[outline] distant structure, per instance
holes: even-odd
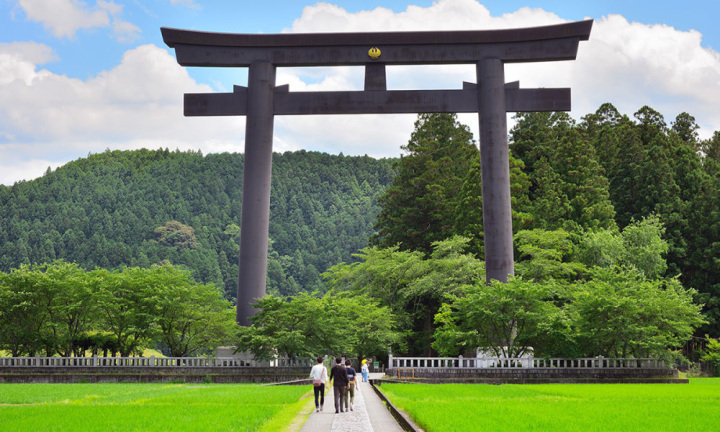
[[[248,87],[235,86],[231,93],[184,94],[184,116],[246,116],[246,130],[237,305],[237,322],[249,326],[249,319],[254,313],[253,300],[265,296],[274,115],[350,114],[383,113],[476,112],[479,116],[482,191],[487,282],[494,279],[504,282],[514,273],[509,167],[506,113],[524,111],[570,111],[570,88],[544,89],[521,89],[518,82],[505,83],[504,63],[575,60],[580,40],[588,40],[593,20],[544,27],[482,31],[281,34],[241,34],[213,33],[161,28],[164,42],[175,50],[178,63],[183,66],[228,67],[249,67]],[[463,83],[463,90],[386,90],[386,65],[424,65],[428,64],[476,64],[477,83]],[[327,66],[348,66],[365,65],[364,91],[291,92],[288,85],[275,86],[276,67]]]

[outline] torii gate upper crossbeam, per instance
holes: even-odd
[[[514,272],[506,112],[523,111],[570,111],[570,89],[519,89],[519,83],[504,83],[504,63],[575,60],[580,40],[588,40],[593,20],[551,26],[519,29],[480,31],[294,34],[237,34],[211,33],[161,28],[166,45],[175,48],[178,63],[184,66],[249,67],[248,88],[236,86],[233,93],[185,94],[185,116],[245,115],[247,119],[238,288],[238,323],[247,324],[254,313],[251,302],[265,295],[273,121],[275,115],[444,112],[477,112],[479,117],[485,251],[487,281],[495,279],[505,282]],[[417,90],[387,91],[385,73],[386,65],[415,65],[420,64],[476,64],[477,84],[464,83],[462,90]],[[276,67],[321,66],[338,66],[365,65],[365,87],[363,91],[329,92],[291,92],[288,86],[275,86]]]
[[[348,33],[280,34],[235,34],[202,32],[162,28],[163,39],[168,46],[175,48],[178,61],[182,66],[248,67],[254,61],[265,61],[279,67],[364,65],[368,63],[367,48],[374,46],[380,47],[382,54],[380,62],[390,65],[431,64],[475,64],[479,58],[498,58],[504,63],[541,61],[572,60],[576,57],[579,41],[588,39],[593,20],[533,28],[473,31]]]

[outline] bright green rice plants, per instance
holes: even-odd
[[[382,390],[395,406],[404,411],[424,430],[430,432],[449,432],[505,430],[510,431],[576,431],[580,432],[607,431],[705,431],[718,430],[717,420],[720,416],[720,378],[691,379],[690,384],[557,384],[509,385],[457,384],[383,384]],[[691,412],[691,416],[677,414]]]
[[[312,401],[308,396],[309,392],[307,386],[268,386],[241,384],[136,384],[0,384],[0,423],[3,431],[91,431],[213,431],[274,432],[279,431]]]

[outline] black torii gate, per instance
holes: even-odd
[[[161,28],[164,42],[175,50],[178,63],[183,66],[228,67],[249,67],[248,87],[235,86],[231,93],[184,94],[184,116],[213,116],[246,115],[246,128],[237,307],[237,322],[249,326],[249,319],[254,313],[253,300],[265,296],[274,115],[452,112],[477,112],[479,117],[484,234],[487,282],[494,279],[504,282],[514,273],[509,167],[506,112],[533,111],[570,111],[570,89],[519,89],[519,82],[505,83],[504,63],[575,60],[580,40],[588,40],[593,20],[558,25],[517,29],[478,31],[348,33],[274,34],[241,34],[213,33]],[[387,90],[385,65],[476,64],[477,84],[463,83],[463,90]],[[290,92],[288,85],[275,86],[276,67],[343,66],[365,65],[364,91],[314,92]]]

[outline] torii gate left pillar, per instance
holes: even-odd
[[[232,93],[185,94],[185,116],[246,115],[247,119],[237,303],[237,321],[246,326],[255,312],[252,303],[265,295],[266,282],[273,129],[274,115],[451,112],[476,112],[479,118],[486,272],[487,283],[494,279],[505,282],[514,271],[506,113],[521,111],[570,111],[570,89],[519,89],[519,83],[504,83],[504,63],[567,60],[575,60],[579,42],[589,38],[593,20],[551,26],[520,29],[484,31],[254,35],[209,33],[163,28],[163,38],[168,46],[175,48],[179,65],[188,66],[249,67],[248,87],[236,87]],[[387,91],[385,66],[410,64],[476,64],[477,84],[463,83],[463,90],[423,90]],[[365,89],[361,91],[331,92],[290,92],[287,85],[275,87],[276,66],[338,66],[342,65],[365,65]]]
[[[249,325],[248,318],[255,314],[251,301],[265,296],[266,288],[267,260],[268,245],[273,133],[274,119],[273,98],[275,91],[276,66],[266,61],[256,61],[249,65],[246,126],[246,143],[254,143],[245,147],[245,155],[243,177],[243,196],[241,220],[241,234],[239,264],[239,275],[236,319],[240,324]]]

